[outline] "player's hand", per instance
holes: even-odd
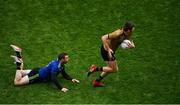
[[[110,60],[112,58],[113,50],[111,49],[108,50],[109,58]]]
[[[135,45],[133,41],[131,43],[133,48],[135,48]]]
[[[134,44],[135,43],[129,43],[128,41],[128,48],[130,48],[131,49],[135,47]]]
[[[66,88],[62,88],[61,91],[65,93],[69,90]]]
[[[76,79],[72,79],[72,82],[75,83],[80,83],[80,81]]]

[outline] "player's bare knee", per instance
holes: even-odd
[[[118,67],[112,67],[112,72],[115,73],[118,71]]]
[[[18,82],[15,78],[14,83],[15,87],[16,86],[20,85],[19,80]]]
[[[114,72],[113,68],[111,67],[109,67],[109,71],[110,73]]]
[[[15,77],[14,81],[14,85],[18,86],[21,85],[22,85],[22,83],[21,79],[16,79]]]
[[[119,68],[117,67],[115,67],[115,72],[118,72]]]
[[[114,73],[115,71],[113,67],[109,67],[109,69],[108,73]]]

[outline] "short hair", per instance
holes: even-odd
[[[135,28],[135,24],[132,22],[129,21],[125,22],[125,23],[123,27],[124,32],[125,31],[132,30],[133,28],[134,26]]]
[[[65,58],[66,54],[67,55],[69,54],[62,52],[64,53],[60,53],[58,56],[58,60],[60,61],[60,60]]]

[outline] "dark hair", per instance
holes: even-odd
[[[125,23],[123,27],[124,32],[125,31],[132,30],[133,27],[135,27],[134,23],[129,21]]]
[[[58,60],[64,59],[66,55],[67,55],[69,54],[62,52],[64,53],[60,53],[58,56]]]

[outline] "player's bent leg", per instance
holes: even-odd
[[[23,77],[22,70],[16,70],[15,79],[15,81],[18,81]]]
[[[18,81],[28,74],[29,72],[30,74],[31,70],[16,70],[15,79],[17,81]]]
[[[22,49],[19,47],[15,45],[9,45],[12,47],[16,54],[18,58],[22,58],[21,51],[22,53]]]
[[[18,70],[16,77],[14,81],[14,84],[17,85],[21,85],[30,84],[38,82],[40,82],[39,75],[39,71],[38,70],[40,69],[36,68],[35,69],[29,70]],[[26,76],[23,76],[24,75]]]
[[[109,73],[114,73],[118,71],[118,67],[116,62],[111,62],[113,61],[109,62],[108,61],[109,65],[107,67],[103,67],[103,71],[99,77],[95,80],[93,82],[93,86],[96,87],[101,87],[105,85],[101,82]]]
[[[115,61],[108,61],[107,63],[109,68],[107,72],[112,73],[117,72],[119,70],[118,67],[116,59]],[[111,68],[111,69],[110,70],[110,68]]]
[[[108,66],[104,66],[106,67],[103,67],[103,72],[107,72],[108,73],[113,71],[114,70],[110,67]]]
[[[110,73],[104,72],[103,72],[99,75],[102,76],[104,78],[105,77]]]
[[[117,62],[115,61],[107,61],[106,64],[107,62],[107,66],[103,67],[102,71],[104,72],[111,73],[119,71],[118,70]]]
[[[89,76],[93,73],[98,71],[102,71],[102,67],[98,67],[94,64],[92,65],[91,65],[89,70],[87,76]]]
[[[19,80],[14,79],[16,80],[14,80],[14,85],[18,86],[22,85],[29,84],[29,78],[27,74],[26,76],[25,76]]]
[[[32,71],[31,69],[28,69],[20,71],[22,72],[22,76],[24,76],[28,74]]]
[[[18,56],[11,55],[11,56],[14,60],[15,62],[14,63],[16,64],[17,68],[18,69],[22,70],[23,68],[23,60],[22,59],[17,57]]]

